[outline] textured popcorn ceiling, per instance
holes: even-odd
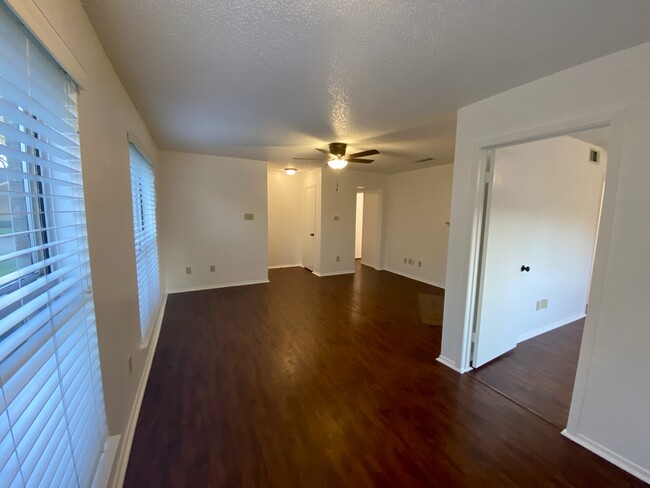
[[[312,149],[334,141],[349,142],[351,151],[376,148],[383,152],[371,166],[355,165],[355,169],[394,172],[453,161],[456,110],[466,104],[588,60],[650,40],[650,1],[644,0],[244,0],[84,0],[84,5],[108,54],[161,149],[267,160],[282,168],[291,158],[319,155]],[[434,162],[413,164],[413,160],[435,156]]]

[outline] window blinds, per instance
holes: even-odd
[[[157,242],[156,219],[155,186],[153,167],[132,143],[130,149],[132,196],[135,248],[141,333],[143,339],[147,336],[156,313],[160,299],[160,284]]]
[[[18,23],[11,13],[0,4],[0,487],[39,486],[56,487],[91,486],[107,436],[90,274],[81,168],[77,133],[76,86]]]

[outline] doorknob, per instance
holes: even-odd
[[[528,266],[522,265],[521,268],[521,272],[528,272],[530,271],[530,267]]]

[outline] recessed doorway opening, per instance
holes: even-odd
[[[587,313],[596,245],[601,216],[607,163],[608,127],[595,128],[520,143],[484,149],[485,174],[481,189],[483,193],[472,340],[470,346],[471,367],[476,378],[561,429],[567,425],[585,317]]]

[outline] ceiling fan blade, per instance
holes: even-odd
[[[365,159],[351,158],[347,158],[347,161],[351,163],[363,163],[368,164],[373,162],[375,160]]]
[[[318,151],[328,156],[330,156],[330,152],[327,150],[322,149],[318,148],[314,148]]]
[[[349,155],[349,158],[357,158],[374,155],[380,154],[379,150],[374,149],[373,150],[369,150],[356,153]]]
[[[306,161],[326,161],[322,158],[292,158],[293,160]]]

